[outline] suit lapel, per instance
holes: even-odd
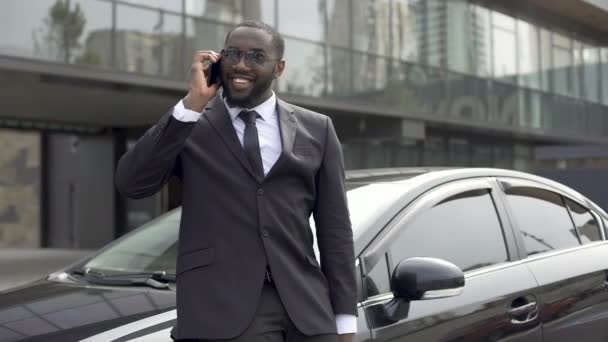
[[[239,141],[230,116],[221,97],[219,95],[210,101],[204,112],[204,115],[217,132],[228,148],[252,177],[261,182],[253,171],[246,157],[243,147]]]
[[[292,153],[295,140],[297,123],[293,107],[289,104],[277,98],[277,108],[279,119],[279,123],[282,145],[282,151],[277,161],[268,173],[266,177],[268,177],[284,162],[288,155]]]

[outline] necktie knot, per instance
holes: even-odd
[[[244,110],[239,113],[239,117],[246,123],[244,124],[254,124],[255,126],[256,120],[256,119],[261,116],[255,111]]]

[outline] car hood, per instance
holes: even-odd
[[[162,330],[165,342],[170,329],[175,322],[175,292],[171,290],[159,290],[142,287],[113,287],[82,284],[74,281],[62,282],[40,280],[0,294],[0,342],[27,341],[77,341],[90,338],[99,341],[111,341],[116,339],[127,341],[150,335]]]

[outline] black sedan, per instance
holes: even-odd
[[[349,172],[348,177],[348,197],[356,249],[359,298],[357,341],[608,341],[608,244],[605,240],[608,215],[582,195],[558,183],[521,172],[492,169],[385,169]],[[0,341],[170,341],[169,332],[175,321],[175,268],[180,208],[156,219],[109,245],[93,255],[39,281],[0,294]]]

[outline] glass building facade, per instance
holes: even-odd
[[[176,102],[185,91],[191,57],[197,49],[221,49],[227,32],[236,24],[246,19],[259,19],[276,27],[286,40],[286,72],[274,85],[278,96],[332,116],[344,147],[346,168],[417,166],[489,166],[531,170],[534,146],[568,142],[608,142],[608,43],[599,30],[591,35],[576,25],[560,25],[560,17],[548,21],[510,8],[510,1],[475,2],[463,0],[133,0],[4,0],[0,5],[0,58],[10,61],[40,62],[42,66],[74,73],[92,73],[87,82],[112,83],[104,104],[109,106],[101,116],[79,120],[79,115],[61,116],[86,104],[70,98],[71,106],[59,107],[45,121],[47,125],[37,129],[38,119],[12,113],[0,114],[0,127],[19,128],[25,139],[37,134],[42,142],[66,139],[89,141],[85,136],[99,135],[116,157],[162,112],[145,114],[136,126],[111,117],[112,105],[132,108],[133,117],[139,115],[137,105],[122,99],[139,90],[114,84],[136,79],[154,89],[153,93]],[[158,214],[168,201],[165,195],[148,202],[149,213],[124,211],[113,223],[116,234]],[[52,124],[64,128],[69,124],[95,126],[85,132],[66,129],[72,137],[53,137]],[[608,12],[605,1],[587,0],[579,6],[594,6],[599,14]],[[141,206],[115,197],[117,211]],[[39,221],[52,220],[53,211],[43,203]],[[44,146],[38,158],[43,160],[52,154]],[[41,241],[52,241],[52,232],[43,232]],[[42,162],[42,182],[49,181]],[[60,77],[69,84],[70,75]],[[7,187],[0,182],[0,192]]]

